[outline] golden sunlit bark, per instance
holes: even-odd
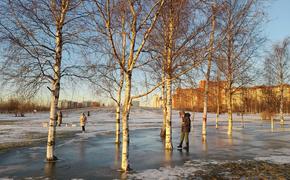
[[[165,138],[166,134],[166,113],[167,115],[166,104],[167,100],[165,99],[167,99],[165,86],[165,74],[163,71],[162,76],[162,82],[163,82],[161,87],[162,101],[162,105],[163,119],[162,126],[161,130],[160,135],[162,138]]]
[[[284,107],[283,105],[284,101],[284,95],[283,97],[284,91],[283,83],[284,82],[280,83],[280,88],[279,86],[280,92],[280,103],[279,107],[280,117],[280,123],[283,127],[284,123],[284,111],[283,113]]]
[[[206,129],[207,117],[208,99],[208,95],[209,91],[208,89],[210,77],[211,66],[213,53],[214,49],[214,40],[215,22],[215,5],[212,6],[212,11],[211,24],[212,28],[210,36],[209,49],[208,62],[207,66],[207,70],[205,80],[204,96],[204,100],[203,105],[204,103],[203,110],[203,116],[202,131],[202,135],[206,135]]]
[[[173,38],[174,24],[173,9],[173,5],[171,0],[169,17],[168,32],[168,45],[167,49],[166,68],[166,77],[165,75],[166,81],[166,130],[165,145],[165,149],[170,150],[173,148],[172,145],[172,122],[171,124],[172,116],[172,82],[171,78],[172,70],[172,56]]]
[[[219,117],[220,111],[220,73],[218,68],[217,72],[218,70],[217,75],[217,100],[216,98],[217,102],[215,103],[217,103],[216,116],[216,128],[218,128]]]
[[[125,83],[126,81],[125,90],[125,94],[124,105],[122,113],[122,157],[122,161],[121,166],[122,170],[127,171],[130,169],[128,160],[129,154],[128,148],[129,144],[129,129],[128,122],[131,105],[131,72],[125,74]]]

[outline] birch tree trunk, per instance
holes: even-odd
[[[165,138],[166,134],[166,118],[167,114],[166,105],[167,101],[166,94],[165,84],[166,83],[162,83],[161,91],[162,95],[161,98],[162,96],[162,105],[163,119],[162,128],[160,134],[161,137],[164,138]],[[164,73],[163,71],[162,77],[162,81],[164,82],[165,76],[164,78]]]
[[[229,29],[227,35],[228,44],[227,45],[227,78],[227,96],[226,94],[227,102],[228,120],[228,135],[231,135],[232,133],[232,126],[233,122],[232,115],[232,90],[233,74],[232,65],[233,59],[232,61],[233,46],[234,42],[233,41],[233,32],[232,34],[233,28],[233,23],[231,20],[229,24]]]
[[[123,88],[119,87],[117,95],[116,112],[116,133],[115,131],[116,136],[115,143],[119,144],[120,142],[120,118],[121,102],[121,95],[122,89]]]
[[[121,73],[121,78],[117,94],[116,113],[116,128],[115,132],[116,136],[115,143],[119,144],[120,142],[120,116],[121,108],[122,104],[121,99],[122,92],[124,79],[124,73]]]
[[[220,111],[220,79],[219,75],[220,77],[219,71],[218,69],[217,76],[217,87],[218,85],[217,90],[217,100],[216,104],[217,102],[216,117],[216,128],[218,128],[218,124]]]
[[[166,130],[165,145],[165,149],[170,150],[172,149],[172,125],[171,121],[172,117],[172,94],[171,90],[172,84],[170,76],[166,78],[166,94],[167,98],[166,107]]]
[[[228,119],[228,135],[231,135],[232,133],[233,120],[232,115],[232,96],[231,89],[232,88],[228,89],[227,96],[227,103]]]
[[[127,171],[130,169],[128,160],[129,154],[128,148],[129,146],[129,129],[128,122],[131,105],[131,73],[130,71],[125,73],[125,80],[126,84],[125,89],[125,93],[124,106],[122,112],[122,159],[121,168],[123,171]]]
[[[166,130],[165,145],[165,149],[170,150],[173,148],[172,145],[172,129],[171,124],[172,114],[171,109],[172,111],[172,82],[171,78],[172,68],[172,56],[173,38],[174,24],[173,9],[173,5],[171,0],[170,7],[169,17],[168,34],[168,45],[167,49],[166,68],[166,77],[165,75],[166,81]]]
[[[60,77],[61,70],[60,72],[61,67],[62,51],[62,32],[61,34],[62,29],[61,27],[57,28],[55,41],[56,45],[55,51],[56,53],[55,57],[54,74],[54,81],[52,82],[51,95],[50,115],[49,128],[48,132],[47,149],[46,159],[49,161],[52,161],[57,159],[54,154],[55,141],[56,123],[56,117],[58,106],[59,95],[60,87],[60,83],[61,75]]]
[[[120,143],[120,112],[122,104],[121,99],[123,87],[124,81],[124,71],[121,67],[120,70],[120,81],[118,85],[117,99],[116,116],[116,136],[115,143]],[[122,67],[125,63],[126,59],[126,34],[125,27],[126,23],[125,18],[125,14],[122,10],[121,25],[122,23],[122,58],[121,65]]]
[[[284,90],[283,83],[281,83],[280,86],[280,104],[279,108],[280,114],[280,123],[283,127],[284,123],[284,115],[283,110],[284,106],[283,108],[284,99],[284,95],[283,97]]]
[[[204,94],[204,100],[203,105],[204,103],[203,112],[203,118],[202,131],[202,135],[206,135],[206,129],[207,117],[208,99],[208,89],[210,77],[211,66],[213,51],[214,40],[215,22],[215,7],[213,4],[212,9],[212,13],[211,24],[212,28],[210,36],[209,51],[208,62],[207,67],[206,78]]]

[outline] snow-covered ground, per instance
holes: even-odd
[[[245,125],[243,129],[240,116],[234,115],[233,136],[227,136],[227,114],[220,115],[219,128],[215,129],[215,114],[209,114],[207,136],[207,141],[203,144],[201,135],[202,113],[194,113],[192,132],[190,134],[190,152],[179,152],[174,149],[172,153],[168,154],[164,151],[162,142],[159,137],[159,132],[162,122],[162,111],[157,109],[151,109],[133,108],[130,114],[129,126],[130,130],[130,165],[135,170],[126,177],[132,179],[186,179],[202,169],[207,165],[223,164],[229,162],[238,162],[246,160],[265,161],[270,163],[283,164],[290,162],[290,135],[289,116],[286,117],[286,123],[283,128],[279,126],[279,121],[275,121],[275,127],[272,131],[270,121],[261,121],[258,115],[244,115]],[[45,153],[45,143],[31,147],[0,153],[0,174],[4,173],[5,177],[22,177],[43,177],[52,176],[58,178],[65,178],[69,172],[71,178],[87,178],[91,176],[95,177],[109,179],[122,177],[117,170],[120,166],[120,148],[114,145],[115,115],[113,109],[105,108],[87,109],[63,111],[63,125],[57,128],[56,155],[61,158],[55,167],[49,167],[49,172],[46,172],[48,166],[43,161],[39,162],[39,159],[44,159]],[[49,113],[42,113],[28,114],[24,117],[14,117],[8,114],[0,114],[0,144],[15,143],[26,141],[45,141],[48,128],[42,125],[48,122]],[[180,122],[177,111],[173,111],[172,115],[173,139],[174,148],[179,143],[180,127]],[[82,112],[86,113],[89,109],[90,114],[86,128],[86,133],[82,133],[79,124],[79,117]],[[71,134],[65,141],[58,141],[59,134]],[[80,168],[86,172],[75,172]],[[53,168],[60,169],[51,172]]]

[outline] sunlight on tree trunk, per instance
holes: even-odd
[[[171,101],[172,103],[171,84],[171,80],[169,77],[166,81],[166,93],[167,97],[166,110],[167,110],[166,115],[166,132],[165,145],[165,149],[170,150],[172,149],[172,125],[171,121],[172,117],[172,111],[171,113],[172,106]]]
[[[61,70],[62,50],[63,43],[62,38],[62,28],[64,21],[65,15],[68,8],[69,2],[67,1],[63,1],[62,4],[62,8],[63,8],[60,14],[57,18],[56,26],[56,33],[55,42],[56,46],[55,51],[55,55],[54,74],[54,78],[52,82],[51,97],[50,118],[48,134],[47,147],[47,151],[46,158],[48,161],[55,160],[56,158],[54,154],[55,141],[56,121],[56,116],[58,108],[59,93],[60,89]]]
[[[46,157],[47,161],[52,161],[56,160],[56,158],[54,154],[55,139],[56,125],[56,117],[57,109],[58,97],[53,94],[52,93],[51,98],[50,113],[50,117],[48,133],[47,148]],[[56,85],[54,83],[53,85],[53,89],[56,89]]]
[[[120,105],[117,105],[116,108],[116,130],[115,134],[116,136],[115,143],[118,143],[116,144],[120,143]]]
[[[274,132],[274,120],[272,115],[271,118],[271,131]]]
[[[284,107],[283,108],[284,98],[283,94],[284,92],[283,81],[280,85],[280,89],[279,87],[280,91],[280,104],[279,108],[280,116],[280,123],[283,127],[284,123],[284,115],[283,111]]]
[[[166,132],[165,145],[165,149],[170,150],[172,149],[172,122],[171,124],[172,116],[172,111],[171,113],[172,107],[172,83],[171,76],[172,66],[172,56],[173,38],[174,24],[173,9],[173,5],[171,1],[170,8],[169,18],[168,33],[168,45],[167,49],[166,70],[166,114]]]
[[[217,79],[216,77],[217,81],[217,87],[218,85],[217,90],[217,94],[216,98],[217,96],[216,102],[217,106],[216,113],[216,128],[218,128],[219,117],[220,111],[220,73],[219,69],[217,69],[218,73],[217,71]]]
[[[129,129],[128,122],[131,105],[131,72],[127,72],[125,75],[125,80],[126,84],[125,89],[125,95],[123,111],[122,116],[122,156],[122,160],[121,167],[123,171],[127,171],[130,169],[128,160],[129,154],[128,148],[129,146]]]
[[[163,81],[161,88],[162,105],[163,118],[162,127],[160,134],[160,136],[164,139],[166,136],[166,119],[167,115],[166,104],[167,100],[166,99],[167,95],[166,97],[165,81],[164,83],[165,78],[165,74],[163,69],[162,76],[162,83]]]
[[[115,143],[120,143],[120,115],[122,102],[121,101],[122,92],[124,80],[124,73],[122,69],[121,70],[121,77],[118,89],[117,95],[116,112],[116,128],[115,132],[116,136]]]
[[[202,131],[202,135],[206,135],[206,131],[207,117],[208,99],[209,90],[208,89],[210,77],[211,65],[214,48],[214,40],[215,22],[215,5],[212,5],[212,9],[211,26],[212,28],[210,36],[209,49],[208,62],[207,67],[206,78],[204,93],[204,97],[203,116]]]
[[[227,92],[227,102],[228,118],[228,135],[231,135],[232,133],[233,124],[232,109],[232,94],[231,92]]]

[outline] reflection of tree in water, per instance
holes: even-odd
[[[203,134],[202,137],[202,142],[203,144],[208,142],[205,141],[207,141],[206,136],[206,134]]]
[[[46,162],[44,168],[44,173],[46,177],[51,177],[49,178],[55,177],[55,164],[57,163],[53,162]]]
[[[172,162],[172,151],[170,150],[166,150],[165,148],[164,153],[164,158],[165,166],[170,166]]]
[[[232,135],[228,135],[228,145],[232,146],[233,144],[233,139]]]
[[[206,135],[203,135],[202,140],[202,148],[203,152],[207,154],[208,150],[208,145],[206,137]]]
[[[117,169],[120,165],[120,143],[116,143],[115,146],[115,156],[114,165]]]

